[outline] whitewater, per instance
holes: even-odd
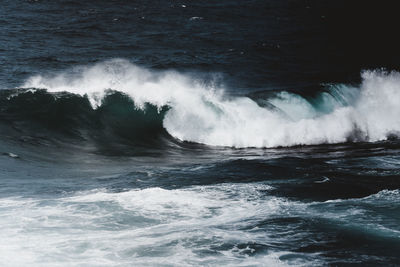
[[[315,0],[187,1],[1,0],[0,12],[0,266],[62,267],[67,266],[183,266],[399,266],[400,242],[400,42],[394,33],[398,31],[398,8],[387,3]]]
[[[215,146],[226,146],[238,148],[250,147],[263,148],[342,143],[352,141],[374,142],[398,137],[400,132],[400,73],[393,71],[388,73],[382,70],[366,71],[361,72],[362,81],[359,86],[339,84],[326,85],[324,90],[311,97],[304,97],[293,92],[285,91],[275,92],[267,97],[255,99],[247,96],[232,96],[226,93],[226,88],[212,81],[203,81],[192,75],[187,75],[174,71],[152,71],[138,66],[124,59],[114,59],[92,65],[75,67],[62,72],[38,75],[29,78],[21,87],[24,88],[45,89],[49,92],[68,92],[88,97],[94,109],[101,106],[103,97],[112,90],[122,92],[131,98],[138,109],[145,109],[146,102],[155,105],[160,110],[164,107],[169,107],[162,124],[171,136],[182,141],[192,142]]]

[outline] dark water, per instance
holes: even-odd
[[[319,266],[376,265],[393,266],[399,264],[400,238],[400,102],[399,43],[396,37],[396,8],[388,2],[380,4],[363,1],[194,1],[22,1],[3,0],[0,10],[0,264],[6,266],[221,266],[273,266],[290,265]]]

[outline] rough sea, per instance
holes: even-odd
[[[385,1],[269,0],[146,0],[0,0],[0,266],[391,266],[400,265],[400,71],[400,43],[398,39],[398,16],[396,7]]]

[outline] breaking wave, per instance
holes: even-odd
[[[168,134],[178,140],[205,144],[214,146],[247,147],[270,147],[325,144],[359,141],[374,142],[398,137],[400,132],[400,73],[380,71],[362,71],[362,81],[359,86],[335,85],[327,85],[318,93],[311,96],[302,96],[297,93],[286,91],[275,92],[271,91],[261,92],[248,97],[227,95],[222,87],[209,82],[202,82],[190,76],[171,71],[161,72],[147,70],[122,59],[114,59],[90,66],[82,66],[57,74],[34,76],[28,79],[21,87],[26,88],[43,89],[55,98],[67,97],[59,92],[69,92],[68,97],[74,97],[79,101],[86,101],[85,110],[75,110],[75,116],[80,116],[80,112],[95,112],[102,109],[110,103],[112,92],[118,92],[119,98],[132,103],[132,112],[124,113],[126,117],[138,112],[144,115],[131,124],[142,125],[141,131],[166,130]],[[149,128],[143,124],[149,124],[149,120],[157,122]],[[138,127],[133,127],[129,133],[134,135]],[[113,103],[114,108],[121,109],[118,103]],[[65,109],[73,109],[76,105],[72,104]],[[14,97],[9,93],[8,102]]]

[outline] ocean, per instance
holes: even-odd
[[[182,1],[68,0],[2,0],[0,8],[0,266],[385,266],[400,265],[400,42],[396,37],[397,28],[396,9],[390,2],[305,0]]]

